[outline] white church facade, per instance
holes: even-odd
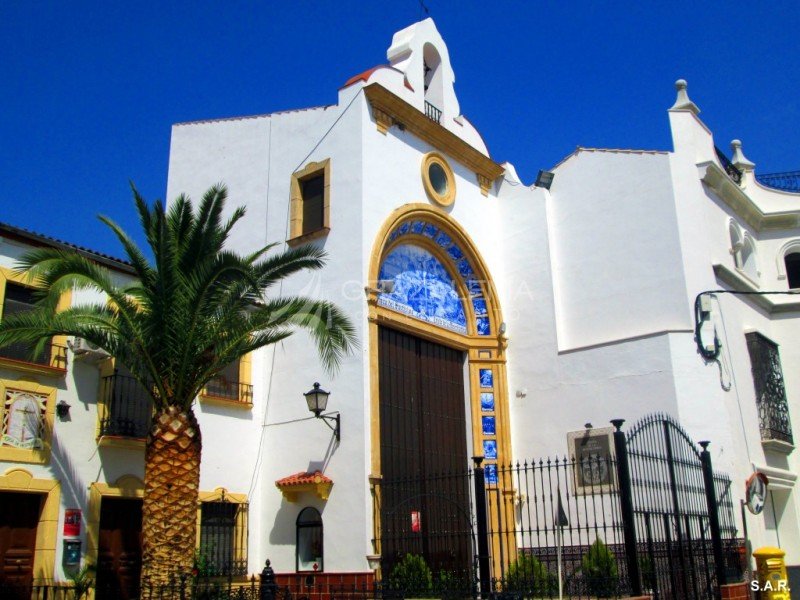
[[[197,530],[230,547],[228,573],[241,577],[260,572],[266,560],[302,593],[308,576],[368,585],[374,575],[366,557],[384,554],[380,503],[382,482],[468,469],[482,455],[488,484],[520,506],[526,499],[519,487],[496,478],[503,465],[571,452],[568,433],[605,429],[612,419],[625,419],[627,428],[652,413],[668,414],[694,440],[709,440],[714,469],[730,474],[734,527],[754,547],[779,546],[790,566],[800,570],[800,499],[792,427],[800,418],[800,297],[786,293],[800,288],[800,194],[757,174],[737,141],[730,163],[719,150],[681,81],[669,117],[672,151],[579,148],[553,168],[551,183],[524,184],[511,164],[498,164],[460,107],[447,48],[430,18],[395,34],[383,64],[346,81],[334,105],[269,114],[177,124],[172,129],[167,199],[185,193],[194,198],[219,181],[228,185],[231,206],[246,205],[247,214],[233,234],[232,248],[245,252],[272,242],[319,245],[329,255],[324,270],[291,279],[274,292],[330,298],[348,313],[356,328],[360,349],[345,359],[335,377],[328,377],[303,333],[246,358],[195,403],[204,438]],[[125,373],[100,351],[55,339],[50,363],[31,366],[18,357],[0,359],[5,412],[19,393],[28,392],[45,425],[40,445],[25,449],[6,415],[0,452],[0,502],[11,493],[37,495],[30,562],[32,578],[64,580],[70,550],[94,564],[114,551],[111,531],[134,519],[143,489],[143,400],[125,389]],[[5,225],[0,230],[0,306],[25,301],[25,288],[10,269],[26,248],[57,242]],[[309,415],[303,396],[317,381],[330,395],[328,410],[338,412],[337,433]],[[757,471],[769,480],[765,509],[758,516],[742,510],[746,480]],[[88,253],[123,279],[131,274],[124,262]],[[408,506],[401,518],[428,520]],[[61,402],[71,405],[66,419],[55,414]],[[86,300],[76,291],[65,303]]]

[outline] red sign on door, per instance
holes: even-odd
[[[63,531],[63,535],[67,537],[80,537],[81,521],[81,509],[65,509],[65,515]]]
[[[411,511],[411,531],[417,533],[421,532],[421,513],[418,511]]]

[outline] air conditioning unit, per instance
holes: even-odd
[[[108,352],[94,344],[82,338],[75,337],[69,345],[76,359],[86,360],[90,362],[95,362],[101,360],[110,356]]]

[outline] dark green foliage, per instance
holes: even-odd
[[[601,539],[597,538],[583,557],[581,563],[581,570],[585,579],[589,593],[600,598],[606,598],[616,595],[619,587],[618,569],[615,557]]]
[[[433,593],[433,577],[430,569],[422,556],[407,553],[400,562],[395,565],[389,576],[389,584],[391,588],[402,592],[405,597],[417,597],[421,598],[432,597]]]
[[[644,556],[639,559],[639,563],[642,585],[645,590],[653,590],[655,587],[655,583],[656,575],[653,563],[648,556]]]
[[[333,371],[354,346],[354,328],[344,314],[331,302],[300,297],[282,297],[275,293],[281,280],[298,272],[321,269],[326,258],[323,251],[311,245],[279,251],[271,244],[248,254],[238,254],[224,248],[233,227],[244,215],[244,208],[235,209],[224,219],[227,190],[222,186],[213,186],[196,208],[186,196],[180,196],[167,208],[158,200],[151,206],[133,189],[135,202],[153,260],[118,226],[108,219],[100,217],[121,242],[136,279],[122,284],[117,276],[77,252],[44,246],[26,253],[18,267],[43,287],[38,308],[0,320],[0,346],[27,342],[40,353],[54,335],[73,335],[84,339],[116,357],[151,394],[157,411],[175,405],[186,411],[207,383],[233,362],[256,349],[284,340],[298,328],[307,330],[316,342],[323,365]],[[62,293],[72,289],[90,289],[106,297],[109,301],[73,306],[59,313],[55,310]]]
[[[523,595],[527,597],[548,596],[557,593],[558,587],[557,576],[549,571],[535,556],[526,553],[519,555],[517,559],[511,563],[506,574],[505,583],[506,591]]]

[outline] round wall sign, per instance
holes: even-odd
[[[746,483],[746,505],[748,509],[752,514],[756,515],[760,514],[765,506],[768,486],[768,479],[762,472],[754,472],[748,479]]]

